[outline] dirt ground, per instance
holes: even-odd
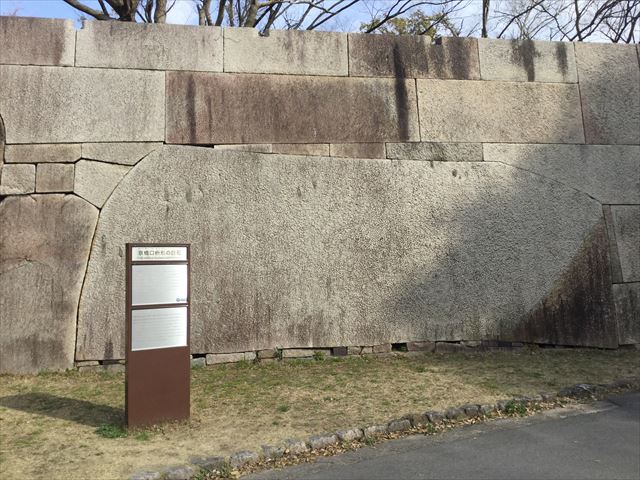
[[[429,354],[336,358],[256,364],[245,363],[192,369],[191,421],[185,423],[127,432],[122,425],[124,414],[124,374],[66,372],[41,374],[36,376],[0,376],[0,477],[4,479],[124,479],[137,470],[185,463],[192,455],[225,455],[244,449],[259,451],[262,444],[279,444],[286,438],[305,438],[309,435],[346,427],[376,424],[410,413],[470,403],[489,403],[509,397],[551,391],[576,383],[606,383],[640,374],[640,351],[562,350],[558,349],[530,350],[468,354]]]

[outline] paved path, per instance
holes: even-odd
[[[640,392],[612,398],[607,401],[571,409],[558,409],[522,419],[493,421],[486,424],[466,427],[435,436],[413,436],[380,444],[374,448],[366,448],[340,455],[321,459],[316,463],[265,472],[243,478],[247,480],[301,479],[317,480],[346,479],[386,480],[395,479],[594,479],[640,479]]]

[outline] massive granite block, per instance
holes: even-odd
[[[411,142],[409,143],[387,143],[386,148],[387,158],[394,159],[419,160],[426,161],[454,161],[458,162],[463,161],[477,162],[483,160],[483,148],[481,143],[442,143],[420,142]]]
[[[58,163],[71,163],[77,161],[81,156],[81,144],[19,144],[15,145],[9,145],[6,147],[5,160],[8,163],[45,163],[49,162]]]
[[[619,334],[619,344],[623,345],[640,344],[640,282],[633,283],[617,284],[613,285],[613,290]]]
[[[28,197],[8,197],[0,203],[0,298],[0,372],[29,373],[44,369],[64,369],[73,367],[78,301],[98,214],[95,208],[83,200],[72,195],[36,195]]]
[[[619,259],[621,268],[622,278],[624,282],[636,282],[640,281],[640,205],[612,205],[611,210]]]
[[[602,207],[595,199],[557,182],[504,164],[479,162],[428,162],[301,157],[216,150],[208,148],[166,146],[145,158],[124,178],[102,210],[81,301],[77,359],[121,358],[123,354],[124,250],[126,242],[186,242],[192,244],[192,348],[194,353],[251,351],[270,348],[325,347],[340,345],[371,345],[417,340],[451,340],[514,337],[526,315],[552,294],[555,285],[573,263],[602,222]],[[609,346],[611,335],[617,336],[614,316],[602,316],[597,331],[592,317],[555,316],[565,332],[578,327],[571,344]],[[577,293],[590,295],[594,303],[610,300],[580,284]],[[563,294],[573,296],[572,282],[565,282]],[[580,334],[580,325],[587,326],[588,336]]]
[[[30,65],[69,66],[74,65],[75,43],[75,30],[72,20],[66,20],[5,16],[0,16],[0,64]]]
[[[179,144],[368,142],[382,141],[415,140],[419,138],[415,90],[414,81],[386,79],[359,79],[335,77],[317,77],[214,74],[167,72],[167,142]]]
[[[497,40],[484,38],[478,40],[481,75],[483,80],[488,80],[573,83],[578,81],[573,43],[564,42],[546,42],[527,40]]]
[[[270,30],[267,35],[263,35],[255,28],[225,28],[224,33],[224,71],[242,73],[263,73],[338,76],[348,76],[347,35],[343,33],[288,30]]]
[[[640,70],[636,51],[633,45],[621,45],[586,43],[581,42],[575,44],[580,89],[585,128],[586,143],[595,144],[640,144]]]
[[[548,178],[553,179],[588,194],[604,204],[627,204],[640,203],[640,146],[568,145],[483,144],[483,146],[485,161],[493,161],[505,163],[537,173]]]
[[[532,143],[584,143],[584,138],[578,85],[531,83],[417,80],[421,138],[424,141],[457,142],[509,142]]]
[[[76,59],[75,66],[162,70],[182,70],[223,72],[223,45],[222,28],[179,25],[120,22],[85,21],[82,29],[77,32]]]
[[[9,66],[0,66],[0,109],[6,125],[7,143],[62,143],[116,141],[162,141],[164,137],[164,72],[77,68]]]
[[[97,207],[101,208],[123,177],[127,174],[131,167],[124,165],[106,163],[86,160],[80,160],[75,167],[75,171],[74,192]]]
[[[349,75],[354,76],[408,77],[471,80],[480,78],[477,40],[469,38],[443,38],[440,44],[431,44],[429,36],[399,35],[349,34]]]

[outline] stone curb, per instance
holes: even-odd
[[[423,413],[412,413],[391,421],[386,424],[344,429],[333,432],[310,436],[306,441],[295,439],[288,439],[278,446],[263,445],[261,453],[249,451],[239,451],[227,457],[215,456],[202,456],[192,457],[189,464],[174,466],[156,471],[147,470],[135,472],[128,480],[190,480],[203,472],[217,474],[221,474],[251,466],[263,461],[275,460],[285,457],[294,457],[310,452],[321,452],[332,446],[342,443],[379,438],[389,434],[397,434],[402,435],[423,427],[448,425],[453,426],[458,422],[470,419],[485,419],[497,413],[510,415],[517,414],[528,407],[557,403],[560,398],[581,400],[594,399],[605,394],[640,386],[640,378],[622,379],[609,384],[590,384],[582,383],[563,388],[557,392],[542,392],[537,395],[512,398],[498,401],[494,404],[469,404],[447,408],[443,411],[427,411]]]

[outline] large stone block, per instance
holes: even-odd
[[[622,276],[624,282],[635,282],[640,281],[640,205],[612,205],[611,210],[619,260],[621,268]]]
[[[124,178],[103,208],[79,309],[78,360],[123,356],[124,244],[129,241],[192,243],[192,347],[195,352],[231,352],[281,348],[320,348],[339,345],[374,345],[413,341],[477,339],[513,336],[522,318],[548,296],[602,220],[602,206],[587,195],[549,179],[504,164],[479,162],[428,162],[301,157],[215,150],[208,148],[165,146],[146,157]],[[576,327],[572,343],[609,345],[610,333],[617,338],[614,316],[604,316],[598,332],[584,317],[562,317],[557,321]],[[589,338],[581,333],[580,324],[589,325]],[[573,296],[570,281],[562,292]]]
[[[36,67],[0,65],[0,109],[6,126],[7,143],[62,143],[114,141],[164,141],[164,72],[78,68]]]
[[[0,183],[0,195],[17,195],[33,193],[35,191],[36,171],[35,165],[25,164],[19,165],[9,164],[2,167],[2,177]]]
[[[360,142],[415,140],[419,137],[415,95],[415,85],[413,81],[385,79],[360,79],[333,77],[317,77],[214,74],[167,72],[167,142],[179,144],[256,143],[299,143]]]
[[[586,143],[595,144],[640,144],[640,71],[634,45],[597,44],[580,42],[575,45],[585,130]]]
[[[75,176],[74,192],[94,205],[101,208],[118,184],[131,168],[129,166],[82,160],[76,163]]]
[[[640,146],[568,145],[535,145],[513,144],[484,144],[484,160],[506,163],[564,183],[593,197],[604,204],[627,204],[640,203]]]
[[[61,192],[72,192],[74,187],[74,164],[45,163],[37,166],[36,175],[36,191],[40,193]]]
[[[354,76],[376,76],[404,78],[408,77],[469,80],[480,78],[477,40],[469,38],[443,38],[440,44],[431,44],[428,36],[400,35],[349,34],[349,75]]]
[[[224,33],[224,71],[240,73],[265,73],[307,75],[346,76],[348,72],[347,35],[343,33],[288,30],[270,30],[267,35],[263,35],[255,28],[225,28]]]
[[[353,143],[331,144],[330,147],[330,155],[337,157],[362,158],[385,158],[385,144],[381,142],[376,143]]]
[[[82,144],[82,158],[92,160],[125,165],[134,165],[142,158],[161,146],[161,143],[143,143],[88,143]]]
[[[640,344],[640,283],[636,282],[637,283],[613,284],[613,290],[619,334],[619,342],[621,345]]]
[[[69,163],[77,161],[81,156],[81,144],[26,144],[22,145],[19,144],[15,145],[9,145],[6,147],[5,160],[8,163],[45,163],[49,162],[60,163]]]
[[[533,83],[417,80],[421,138],[424,141],[449,142],[510,142],[533,143],[584,143],[584,137],[578,85]]]
[[[411,142],[407,143],[387,143],[386,150],[387,158],[396,159],[431,161],[477,162],[483,160],[482,144],[478,143],[443,143],[421,142]]]
[[[36,195],[29,197],[10,197],[0,203],[0,298],[0,372],[31,373],[43,369],[63,369],[73,367],[77,308],[91,243],[98,215],[95,208],[80,198],[70,195]]]
[[[478,39],[481,75],[483,80],[575,83],[578,81],[573,43],[565,42],[547,42],[527,40],[510,40]]]
[[[72,20],[67,20],[6,16],[0,16],[0,64],[30,65],[69,66],[74,65],[75,43],[75,30]]]
[[[124,22],[85,21],[82,29],[77,32],[76,55],[76,66],[134,69],[204,71],[223,72],[223,39],[222,28],[164,24],[155,24]]]

